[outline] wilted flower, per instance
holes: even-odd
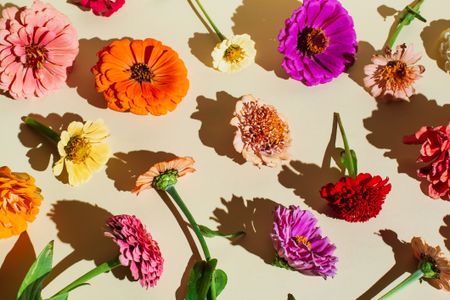
[[[245,68],[254,62],[256,54],[255,43],[247,33],[242,35],[234,35],[227,39],[223,40],[217,44],[212,53],[213,63],[214,68],[215,68],[222,72],[229,73],[234,73],[239,71]]]
[[[108,17],[110,16],[117,11],[125,4],[125,0],[78,0],[79,4],[79,5],[92,9],[92,10],[95,15]]]
[[[0,21],[0,69],[0,89],[8,92],[10,96],[16,99],[23,98],[40,97],[60,88],[67,78],[67,73],[79,51],[77,33],[67,17],[48,4],[41,3],[39,0],[35,0],[30,8],[7,7],[2,10],[2,17]]]
[[[442,33],[443,38],[441,44],[440,43],[440,48],[441,54],[445,62],[444,65],[445,70],[450,74],[450,28],[449,28]]]
[[[64,164],[67,172],[69,184],[73,186],[77,186],[89,180],[94,172],[98,171],[106,162],[110,155],[110,147],[104,140],[110,135],[102,119],[99,120],[86,122],[85,124],[76,121],[69,124],[67,131],[63,131],[60,136],[60,140],[57,145],[60,158],[55,164],[53,168],[53,172],[55,176],[59,176],[62,172]]]
[[[132,191],[137,194],[146,189],[155,188],[158,190],[165,190],[168,186],[176,183],[178,178],[195,171],[193,167],[194,162],[193,158],[189,157],[177,157],[177,158],[163,162],[160,162],[154,165],[146,172],[138,177],[135,187]]]
[[[273,106],[264,104],[251,95],[245,95],[236,104],[234,115],[230,122],[231,125],[237,127],[233,144],[235,149],[247,160],[258,166],[265,165],[272,167],[277,165],[280,161],[289,159],[288,149],[291,143],[290,130],[287,122],[277,111]]]
[[[333,254],[336,248],[327,237],[322,236],[320,228],[316,225],[317,221],[311,212],[301,209],[297,206],[292,205],[288,208],[280,206],[274,211],[274,223],[273,232],[271,235],[274,247],[277,253],[277,258],[282,260],[287,263],[289,267],[307,275],[318,275],[325,278],[336,274],[336,264],[338,259]]]
[[[430,164],[419,169],[417,173],[419,177],[426,178],[429,183],[428,190],[429,197],[436,198],[450,196],[450,184],[449,180],[450,162],[450,157],[449,153],[450,149],[450,122],[447,126],[429,127],[424,126],[413,135],[405,136],[403,140],[405,144],[422,144],[419,157],[417,161]]]
[[[12,172],[7,166],[0,167],[0,238],[7,238],[14,235],[18,235],[27,229],[27,222],[33,222],[39,212],[40,205],[43,198],[40,193],[42,191],[37,187],[36,187],[34,178],[26,173],[20,173]]]
[[[96,88],[98,92],[102,92],[109,108],[118,111],[130,111],[135,114],[144,115],[149,113],[153,115],[163,115],[170,111],[173,111],[187,93],[189,86],[189,82],[187,78],[187,70],[183,62],[175,51],[169,47],[154,39],[148,38],[144,40],[132,40],[124,39],[115,41],[98,52],[99,61],[91,70],[95,77]]]
[[[409,97],[415,93],[415,89],[413,85],[418,79],[422,77],[421,75],[425,70],[424,66],[415,64],[421,59],[421,54],[415,53],[412,45],[408,46],[403,44],[396,47],[396,50],[393,54],[388,47],[384,55],[374,55],[372,58],[372,64],[365,66],[364,70],[365,74],[364,83],[374,97],[384,97],[388,96],[394,99],[398,99],[409,100]]]
[[[109,231],[104,234],[112,238],[115,243],[120,247],[120,254],[119,259],[122,265],[128,266],[131,271],[133,278],[140,281],[141,286],[146,288],[155,286],[160,278],[163,271],[163,266],[164,260],[157,242],[152,237],[138,218],[134,216],[126,215],[118,215],[110,217],[106,224]]]
[[[286,72],[294,79],[302,81],[306,85],[311,86],[328,82],[337,77],[347,68],[353,64],[357,47],[356,35],[352,18],[338,0],[304,0],[302,6],[295,10],[290,18],[286,20],[285,25],[286,27],[282,29],[278,37],[280,44],[278,49],[280,53],[285,55],[282,65]]]

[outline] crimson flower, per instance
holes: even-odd
[[[84,7],[92,9],[93,13],[98,16],[103,16],[108,17],[110,16],[117,11],[125,4],[125,0],[79,0],[79,4]]]

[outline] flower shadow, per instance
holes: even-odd
[[[285,20],[290,17],[293,11],[301,5],[301,2],[296,0],[277,0],[275,6],[273,0],[244,0],[241,6],[237,8],[232,18],[234,23],[233,30],[234,34],[241,34],[248,33],[255,42],[257,53],[255,62],[267,71],[273,71],[279,78],[288,79],[289,77],[282,67],[283,56],[278,51],[278,35],[281,29],[284,25]]]
[[[390,7],[386,5],[380,5],[377,9],[377,11],[382,18],[383,16],[383,18],[385,22],[388,17],[394,17],[400,12],[394,8]]]
[[[21,284],[30,267],[36,259],[36,255],[31,241],[27,232],[23,232],[19,237],[14,245],[5,258],[0,268],[0,281],[1,299],[16,299],[17,294]]]
[[[442,32],[450,27],[450,20],[439,19],[439,20],[432,21],[429,25],[424,28],[420,35],[423,42],[423,45],[427,54],[430,58],[436,62],[439,68],[445,71],[445,60],[440,54],[440,44],[442,40],[440,36]]]
[[[273,228],[273,212],[279,204],[271,200],[263,198],[255,198],[252,200],[245,200],[241,197],[233,195],[232,199],[229,202],[222,198],[221,201],[225,209],[216,208],[211,219],[217,222],[219,231],[225,233],[233,233],[239,231],[245,231],[246,235],[235,240],[231,240],[231,244],[241,246],[249,252],[259,257],[267,264],[271,264],[274,258],[275,253],[270,236]]]
[[[379,235],[387,245],[391,247],[394,255],[395,263],[381,278],[356,300],[371,300],[405,272],[413,273],[417,268],[417,262],[413,257],[410,243],[398,239],[398,234],[389,229],[384,229],[375,234]]]
[[[30,148],[26,155],[31,166],[34,170],[43,171],[47,169],[50,163],[51,156],[58,157],[58,153],[56,143],[43,136],[24,123],[20,123],[20,131],[18,135],[19,140],[25,147]],[[83,121],[82,117],[73,113],[66,113],[62,116],[55,113],[51,113],[45,117],[35,114],[30,114],[29,116],[54,130],[58,133],[64,130],[66,130],[69,124],[74,121]]]
[[[355,62],[346,72],[349,78],[351,79],[369,93],[367,89],[364,84],[364,77],[366,76],[364,72],[364,67],[369,64],[371,64],[371,59],[374,54],[376,54],[376,50],[373,45],[366,41],[358,41],[358,49]]]
[[[439,231],[442,236],[444,237],[445,241],[445,245],[450,252],[450,215],[446,215],[443,220],[446,225],[441,226]]]
[[[114,153],[113,157],[108,160],[107,164],[106,173],[108,177],[114,181],[115,188],[119,191],[132,191],[135,185],[138,176],[139,176],[145,172],[153,165],[161,161],[172,159],[176,157],[174,154],[165,152],[155,152],[144,150],[139,150],[126,153],[120,152]]]
[[[52,271],[46,281],[46,285],[68,268],[80,261],[85,260],[92,260],[97,266],[118,256],[119,252],[118,246],[111,239],[104,236],[106,220],[113,215],[110,212],[98,206],[75,200],[60,200],[55,203],[48,215],[56,225],[58,232],[58,237],[62,242],[70,245],[74,250],[55,265]],[[111,271],[117,279],[124,279],[126,276],[129,280],[133,280],[129,269],[125,267],[119,267]]]
[[[235,128],[229,124],[233,114],[238,99],[223,91],[216,93],[217,100],[207,98],[203,96],[199,96],[197,99],[197,111],[192,114],[191,118],[202,122],[199,132],[199,138],[205,146],[213,148],[218,155],[227,157],[231,159],[235,162],[241,165],[245,163],[245,159],[233,148],[233,141],[235,133]]]
[[[407,145],[402,142],[403,136],[413,134],[422,126],[437,126],[447,124],[450,113],[450,104],[440,105],[434,100],[429,100],[422,94],[412,95],[409,102],[404,101],[400,102],[384,103],[378,103],[378,108],[372,112],[371,116],[363,121],[364,127],[370,132],[366,137],[369,142],[377,148],[382,149],[386,149],[384,156],[396,160],[398,165],[398,172],[406,174],[413,178],[417,178],[416,173],[418,166],[416,162],[419,155],[420,145]]]

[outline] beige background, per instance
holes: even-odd
[[[276,52],[278,32],[299,2],[292,0],[204,0],[204,5],[225,34],[249,33],[255,41],[258,53],[255,64],[237,75],[221,74],[210,68],[210,52],[217,41],[195,14],[188,1],[164,0],[129,0],[121,10],[109,18],[98,17],[64,1],[49,1],[70,17],[79,34],[80,52],[67,86],[51,96],[29,101],[16,101],[0,96],[1,164],[34,175],[45,196],[38,219],[29,226],[28,234],[0,241],[0,299],[14,299],[20,281],[34,257],[50,240],[55,239],[55,272],[65,271],[44,290],[47,297],[70,281],[116,253],[117,248],[101,235],[104,218],[112,214],[135,214],[144,222],[160,245],[165,259],[164,274],[157,286],[147,291],[124,277],[123,272],[102,275],[91,281],[92,285],[79,288],[72,293],[71,299],[182,299],[189,269],[198,254],[191,234],[169,200],[163,201],[155,191],[147,191],[137,197],[128,192],[136,176],[168,153],[194,156],[198,171],[182,179],[177,187],[199,223],[229,231],[246,228],[248,236],[234,244],[220,238],[207,240],[211,251],[230,278],[221,299],[286,299],[289,292],[299,299],[368,299],[400,275],[404,278],[415,264],[407,242],[415,235],[423,237],[433,245],[439,244],[448,254],[450,229],[449,202],[431,199],[422,192],[414,173],[418,147],[402,145],[401,137],[417,130],[420,126],[445,124],[450,116],[449,76],[438,66],[435,41],[441,31],[449,26],[450,0],[424,1],[423,14],[430,22],[426,24],[416,21],[402,32],[399,42],[413,43],[424,55],[421,61],[428,71],[416,86],[419,94],[408,103],[379,104],[361,87],[363,67],[374,50],[382,47],[393,20],[394,10],[386,6],[402,9],[409,1],[372,0],[368,1],[346,0],[342,1],[354,19],[359,42],[358,62],[345,74],[328,84],[310,88],[285,76],[281,68],[281,56]],[[164,117],[140,116],[105,109],[102,97],[96,94],[89,69],[96,61],[96,52],[111,41],[120,37],[157,38],[178,51],[188,67],[191,85],[188,95],[175,111]],[[352,224],[326,216],[325,204],[318,194],[321,185],[338,180],[339,172],[330,161],[333,112],[341,112],[351,146],[357,151],[360,170],[390,177],[393,188],[379,216],[363,224]],[[39,115],[44,121],[57,127],[75,119],[91,120],[102,117],[111,130],[110,142],[115,155],[91,181],[78,188],[72,188],[52,176],[52,146],[21,124],[20,118],[31,113]],[[269,263],[274,253],[268,236],[271,230],[271,212],[276,203],[299,205],[314,212],[324,233],[337,245],[338,276],[325,280],[273,267]],[[259,169],[242,161],[232,148],[232,129],[228,124],[237,97],[249,93],[273,105],[289,120],[293,135],[292,160],[283,167]],[[425,283],[417,283],[398,295],[398,299],[448,299],[448,293],[436,290]],[[32,1],[14,0],[17,5],[26,5]],[[338,134],[337,145],[342,145]]]

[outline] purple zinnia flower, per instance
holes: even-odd
[[[155,286],[163,271],[163,259],[157,242],[152,237],[138,218],[134,216],[126,215],[117,215],[109,218],[106,224],[109,230],[105,235],[112,238],[115,243],[119,246],[121,255],[119,257],[121,264],[130,268],[133,278],[140,281],[141,286],[146,288]]]
[[[336,267],[337,257],[332,255],[336,247],[331,243],[327,237],[322,237],[320,229],[316,225],[317,221],[311,212],[301,209],[297,206],[292,205],[288,208],[280,205],[274,212],[274,228],[271,236],[275,250],[277,251],[277,258],[287,263],[291,268],[307,275],[319,275],[325,278],[336,274]]]
[[[295,10],[291,17],[285,21],[286,28],[282,29],[278,37],[280,44],[278,50],[285,55],[282,65],[288,74],[294,79],[302,81],[306,85],[311,86],[328,82],[339,75],[348,67],[353,64],[357,46],[356,35],[352,18],[338,0],[305,0],[302,6]]]

